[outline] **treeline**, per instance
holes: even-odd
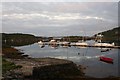
[[[2,33],[2,45],[5,46],[20,46],[32,44],[38,41],[39,41],[40,37],[39,38],[33,35],[29,34],[15,33],[10,34]]]
[[[93,38],[86,36],[67,36],[65,37],[64,37],[60,40],[63,41],[76,42],[78,42],[80,40],[85,40],[83,41],[90,40]]]

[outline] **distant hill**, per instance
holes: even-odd
[[[6,46],[21,46],[35,43],[35,42],[39,41],[39,37],[38,39],[36,36],[29,34],[15,33],[10,34],[6,33],[2,33],[2,45],[4,46],[8,45]]]
[[[115,42],[116,45],[120,45],[120,27],[116,27],[118,28],[114,28],[110,30],[108,30],[97,34],[102,34],[103,35],[102,42],[111,42],[109,43]]]

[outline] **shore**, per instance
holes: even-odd
[[[62,79],[67,80],[81,80],[79,79],[86,80],[98,80],[98,78],[94,78],[88,77],[84,75],[84,71],[85,67],[81,65],[78,66],[71,61],[61,59],[49,58],[31,58],[27,56],[29,55],[23,55],[25,54],[16,49],[12,47],[2,48],[3,57],[6,61],[11,62],[8,64],[15,63],[9,66],[9,67],[14,65],[14,68],[10,69],[3,74],[4,79],[3,80],[13,79],[26,80],[52,80],[50,79],[55,80],[64,80]],[[107,78],[100,78],[103,80],[119,80],[120,78],[114,77],[111,77]]]
[[[12,64],[14,63],[14,65],[9,65],[10,68],[10,66],[14,66],[14,68],[12,67],[12,69],[8,69],[8,71],[4,71],[3,76],[5,80],[8,79],[15,79],[13,78],[20,79],[24,79],[29,78],[29,79],[33,78],[38,79],[43,79],[50,78],[48,79],[59,78],[65,78],[69,77],[67,78],[74,77],[83,77],[84,75],[84,74],[81,69],[79,65],[79,67],[71,61],[61,59],[49,58],[31,58],[26,55],[27,56],[23,55],[25,54],[16,49],[12,47],[6,47],[8,48],[3,48],[2,50],[3,54],[2,54],[4,59],[5,59],[7,63]],[[4,62],[3,63],[4,65]],[[18,66],[20,67],[17,67]]]

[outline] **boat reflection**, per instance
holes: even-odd
[[[102,47],[101,52],[106,52],[111,50],[111,48],[103,48]]]
[[[88,47],[82,46],[76,46],[74,47],[81,49],[79,48],[83,48],[83,49]]]
[[[46,46],[44,45],[39,45],[40,48],[44,48]]]
[[[58,49],[58,45],[54,44],[53,46],[53,44],[48,46],[52,47],[50,48]]]

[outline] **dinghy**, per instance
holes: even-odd
[[[100,61],[103,61],[108,63],[112,63],[113,65],[113,59],[111,58],[101,56],[100,59]]]

